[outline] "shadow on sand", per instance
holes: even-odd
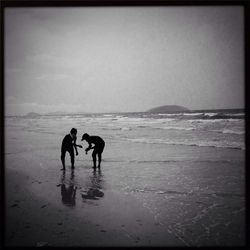
[[[74,170],[72,170],[71,173],[70,177],[70,181],[69,184],[66,184],[65,177],[65,171],[62,172],[61,181],[61,185],[60,183],[61,189],[61,191],[62,203],[67,206],[75,206],[76,202],[76,192],[77,186],[74,185]]]
[[[103,176],[100,169],[96,170],[98,171],[94,170],[93,173],[94,174],[90,177],[91,183],[91,187],[86,191],[81,194],[83,200],[88,199],[93,200],[97,200],[105,195],[104,194],[100,189],[102,189],[102,178]]]
[[[66,176],[66,171],[63,171],[60,177],[60,182],[57,186],[61,188],[61,196],[62,204],[66,206],[73,207],[76,205],[76,191],[78,188],[81,189],[81,195],[84,202],[87,200],[98,200],[98,199],[103,197],[104,195],[102,188],[103,176],[100,169],[96,170],[93,170],[93,172],[84,183],[81,183],[81,188],[78,184],[77,186],[77,182],[75,179],[75,171],[73,170],[71,171],[70,176]]]

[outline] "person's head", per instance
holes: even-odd
[[[86,140],[90,137],[89,136],[87,133],[84,133],[82,137],[81,141]]]
[[[76,137],[77,133],[77,129],[73,128],[72,128],[70,132],[70,134],[74,137]]]

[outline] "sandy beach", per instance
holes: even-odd
[[[243,246],[245,242],[245,197],[244,150],[228,148],[204,147],[139,143],[134,143],[128,140],[117,140],[107,134],[103,136],[106,142],[101,170],[92,170],[91,152],[86,156],[83,149],[79,149],[79,154],[76,158],[75,171],[71,171],[69,154],[66,158],[66,171],[60,171],[61,166],[60,157],[60,144],[65,132],[54,133],[49,121],[31,119],[26,121],[26,126],[20,126],[12,121],[8,125],[6,136],[5,161],[5,192],[6,196],[5,211],[6,246],[71,246],[187,246]],[[77,125],[80,134],[91,129],[91,124],[85,123],[83,132],[79,121]],[[98,126],[91,131],[96,134],[103,132]],[[62,122],[53,120],[54,128],[59,127]],[[75,120],[62,124],[70,128]],[[130,132],[121,130],[114,137],[121,133],[125,135]],[[39,127],[30,126],[35,122],[40,123]]]
[[[7,199],[6,206],[7,238],[8,246],[38,246],[39,243],[54,246],[122,246],[153,245],[157,246],[170,245],[184,245],[168,231],[162,230],[152,214],[138,202],[136,198],[129,194],[118,189],[114,189],[103,183],[103,197],[93,195],[86,198],[81,197],[80,193],[86,193],[91,188],[95,189],[99,184],[102,188],[102,172],[105,176],[105,167],[100,171],[94,172],[90,166],[86,167],[78,167],[73,173],[69,167],[65,173],[64,182],[69,183],[71,180],[76,186],[76,192],[75,205],[68,206],[62,204],[62,192],[60,184],[64,174],[57,169],[46,169],[45,175],[36,171],[32,174],[21,171],[7,170],[6,175],[6,186]]]
[[[125,2],[73,1],[20,1],[1,0],[3,28],[3,83],[2,92],[3,133],[4,203],[3,239],[5,248],[62,247],[186,247],[215,249],[224,247],[241,249],[249,243],[246,224],[246,184],[246,148],[247,90],[245,86],[247,62],[244,52],[246,48],[247,4],[243,1],[222,1],[200,4],[182,1],[139,2],[125,4]],[[100,156],[104,146],[100,171],[92,168],[92,150]],[[79,155],[75,157],[75,169],[70,169],[73,156],[72,140],[77,138]],[[65,162],[65,171],[60,170],[64,164],[64,154],[67,150]],[[99,143],[91,150],[90,141]]]

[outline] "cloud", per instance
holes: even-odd
[[[37,63],[48,66],[49,65],[55,66],[59,68],[72,68],[74,65],[74,63],[71,59],[70,61],[66,58],[62,56],[47,54],[37,54],[35,55],[31,55],[26,57],[27,59],[28,60],[34,63]]]
[[[6,68],[5,71],[6,74],[13,74],[20,73],[23,71],[21,69],[15,68]]]
[[[66,74],[46,74],[48,75],[43,75],[35,77],[36,80],[51,81],[57,81],[61,80],[59,81],[64,80],[69,78],[71,79],[75,79],[71,76]]]
[[[16,104],[17,102],[17,98],[13,96],[7,96],[5,99],[5,103],[8,104]]]

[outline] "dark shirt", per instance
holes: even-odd
[[[67,134],[64,138],[62,142],[62,148],[67,149],[72,149],[76,142],[76,139],[73,139],[70,134]]]
[[[88,150],[89,149],[93,146],[90,144],[95,144],[95,148],[103,148],[105,144],[104,140],[100,137],[98,136],[89,136],[87,140],[86,140],[89,144]]]

